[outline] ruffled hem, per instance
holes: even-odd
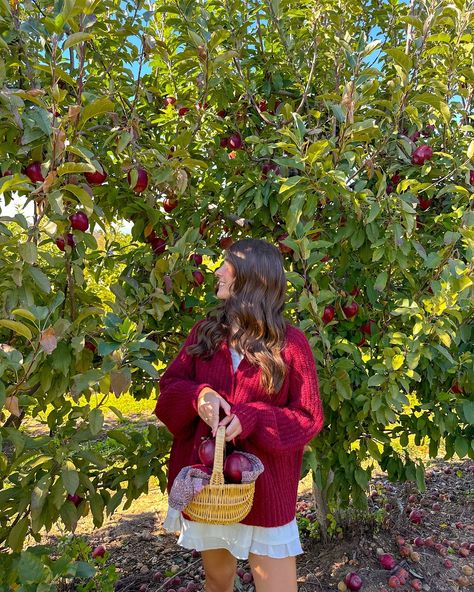
[[[213,549],[224,548],[230,552],[238,559],[247,560],[250,551],[255,554],[277,558],[281,558],[298,555],[304,553],[301,545],[296,518],[288,524],[276,527],[263,527],[240,524],[230,525],[209,525],[187,520],[182,516],[181,512],[169,506],[167,515],[162,527],[169,532],[179,533],[177,544],[187,549],[201,551]]]

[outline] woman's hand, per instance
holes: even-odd
[[[231,408],[228,402],[217,392],[209,388],[205,388],[199,393],[197,406],[198,414],[205,423],[211,426],[213,438],[216,434],[218,425],[219,424],[220,408],[223,409],[227,417],[231,414]]]
[[[220,421],[219,426],[227,426],[226,431],[225,437],[225,441],[227,442],[237,437],[242,431],[242,427],[239,419],[235,414],[231,414]]]

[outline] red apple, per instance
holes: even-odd
[[[29,177],[32,182],[43,182],[44,180],[41,169],[41,162],[35,161],[27,165],[25,170],[25,174]]]
[[[232,134],[228,139],[228,146],[233,149],[236,150],[241,149],[243,144],[241,136],[238,134]]]
[[[180,107],[178,111],[178,115],[181,117],[185,115],[186,115],[187,112],[189,112],[189,108],[185,107]]]
[[[344,582],[349,589],[349,590],[354,591],[359,591],[362,586],[362,580],[358,574],[354,572],[349,572],[344,578]]]
[[[445,559],[443,562],[444,567],[448,569],[451,569],[453,566],[453,562],[449,559]]]
[[[441,507],[441,506],[438,502],[434,502],[436,503],[433,503],[432,508],[433,511],[440,511]]]
[[[376,323],[374,320],[370,319],[369,320],[362,324],[360,328],[361,331],[367,335],[372,335],[376,330]]]
[[[419,524],[421,523],[423,518],[423,514],[422,510],[417,509],[413,509],[410,513],[409,518],[412,523]]]
[[[193,312],[193,307],[191,306],[187,307],[185,304],[185,301],[181,301],[180,305],[180,309],[184,312],[188,314],[192,314]]]
[[[432,147],[426,144],[423,144],[417,148],[416,148],[412,155],[412,163],[418,165],[423,165],[427,161],[432,159],[433,153]]]
[[[356,286],[354,286],[349,293],[351,295],[355,297],[360,294],[360,289]]]
[[[235,451],[230,454],[225,460],[223,472],[228,483],[242,483],[242,473],[245,471],[252,471],[252,464],[250,460],[239,452]]]
[[[88,229],[89,225],[89,220],[87,216],[84,212],[80,211],[70,215],[69,219],[71,223],[71,227],[76,230],[79,230],[84,232]]]
[[[394,190],[394,188],[393,184],[389,183],[386,187],[386,192],[389,196]]]
[[[193,271],[192,273],[194,280],[194,285],[199,286],[203,284],[205,280],[204,276],[201,271]]]
[[[264,99],[263,99],[259,102],[258,107],[261,112],[266,112],[267,110],[267,101]]]
[[[229,147],[228,146],[228,139],[227,137],[224,137],[220,138],[220,147],[225,148]]]
[[[178,205],[178,201],[179,200],[175,199],[166,198],[163,202],[162,204],[164,209],[167,213],[169,213],[175,209]]]
[[[56,241],[56,244],[61,251],[65,251],[65,246],[66,244],[72,248],[75,246],[75,239],[72,233],[67,233],[66,235],[66,239],[62,236],[57,237]]]
[[[84,345],[84,347],[94,353],[96,350],[97,349],[95,343],[89,340],[85,340]]]
[[[474,185],[474,169],[470,170],[470,184],[473,185]]]
[[[424,211],[428,209],[432,202],[432,201],[433,200],[423,196],[418,196],[418,202],[420,206],[420,208]]]
[[[346,318],[349,319],[353,318],[357,313],[359,308],[357,302],[353,301],[352,303],[344,305],[342,308],[342,310]]]
[[[172,105],[174,105],[176,102],[176,98],[171,96],[169,96],[165,98],[165,106]]]
[[[421,134],[421,132],[417,130],[416,131],[412,133],[409,137],[413,142],[415,142],[420,138]]]
[[[159,237],[156,237],[150,241],[151,246],[154,253],[158,255],[164,252],[166,248],[166,242],[163,238]]]
[[[398,172],[396,174],[391,177],[391,182],[393,185],[397,185],[401,180],[401,177]]]
[[[425,542],[423,538],[421,537],[416,537],[413,542],[415,546],[421,547],[425,545]]]
[[[228,249],[233,243],[233,238],[230,236],[226,236],[228,237],[222,237],[219,242],[220,247],[223,249]]]
[[[422,582],[418,579],[414,579],[412,580],[411,580],[410,584],[413,589],[417,591],[421,591],[422,589]]]
[[[99,185],[103,183],[107,178],[107,174],[104,169],[103,172],[97,171],[97,170],[93,172],[86,172],[85,175],[86,180],[92,185]]]
[[[322,262],[320,263],[325,263],[329,261],[332,258],[328,255],[326,255],[322,257],[320,261]]]
[[[217,112],[217,116],[222,117],[220,118],[224,118],[227,115],[226,110],[222,109]]]
[[[400,587],[401,583],[399,578],[397,576],[391,575],[388,581],[388,586],[391,588],[396,588]]]
[[[215,446],[215,438],[205,438],[201,443],[198,450],[198,455],[200,460],[202,464],[208,467],[212,468],[214,462]]]
[[[456,394],[462,394],[464,391],[462,386],[460,386],[458,382],[454,382],[451,387],[450,391]]]
[[[378,558],[381,565],[384,569],[389,570],[393,569],[395,567],[396,563],[396,562],[392,554],[388,553],[383,553],[385,554],[381,554]]]
[[[324,308],[324,310],[323,314],[321,318],[323,322],[323,323],[327,324],[333,320],[335,313],[335,308],[331,305],[329,305]]]
[[[4,170],[6,171],[0,175],[1,177],[5,177],[13,175],[13,173],[10,169],[6,169],[8,170]]]
[[[100,546],[95,547],[93,551],[92,552],[92,556],[93,558],[100,557],[104,556],[104,555],[106,551],[104,546],[102,545],[98,545]]]
[[[84,498],[76,494],[70,495],[72,494],[68,494],[67,499],[67,500],[71,502],[77,507],[81,502]]]
[[[127,176],[128,182],[132,190],[136,193],[141,193],[147,188],[148,184],[148,174],[146,170],[140,167],[136,168],[137,174],[137,180],[133,188],[131,185],[132,181],[131,176],[131,172],[129,171]]]
[[[202,264],[203,259],[202,255],[197,253],[194,253],[190,255],[190,260],[193,260],[195,265],[198,266]]]

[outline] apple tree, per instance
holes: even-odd
[[[123,445],[112,466],[84,444],[101,433],[109,393],[131,392],[136,398],[154,398],[159,368],[175,355],[191,325],[216,304],[212,268],[224,249],[241,236],[262,237],[277,244],[284,255],[288,281],[287,317],[304,330],[315,349],[327,426],[307,448],[303,472],[312,472],[322,531],[328,528],[327,516],[351,501],[355,507],[365,507],[367,485],[376,461],[392,480],[413,480],[424,489],[424,464],[393,446],[427,442],[432,457],[444,443],[447,456],[474,457],[473,276],[474,242],[472,200],[474,183],[472,106],[474,90],[472,9],[467,2],[334,2],[306,3],[178,0],[151,3],[78,0],[9,3],[0,1],[0,135],[2,214],[0,221],[0,369],[1,449],[0,542],[18,553],[29,535],[39,541],[41,530],[60,520],[73,532],[80,517],[91,511],[96,527],[124,501],[126,506],[147,490],[152,475],[165,487],[165,464],[170,442],[166,429],[153,426],[131,436],[116,428],[106,435]],[[33,437],[21,428],[22,420],[48,411],[48,435]],[[112,229],[125,221],[131,228],[128,244],[115,238]]]

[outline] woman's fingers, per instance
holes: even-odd
[[[240,421],[236,415],[233,415],[232,419],[228,426],[226,430],[226,435],[225,440],[228,441],[232,440],[242,432],[242,427]]]

